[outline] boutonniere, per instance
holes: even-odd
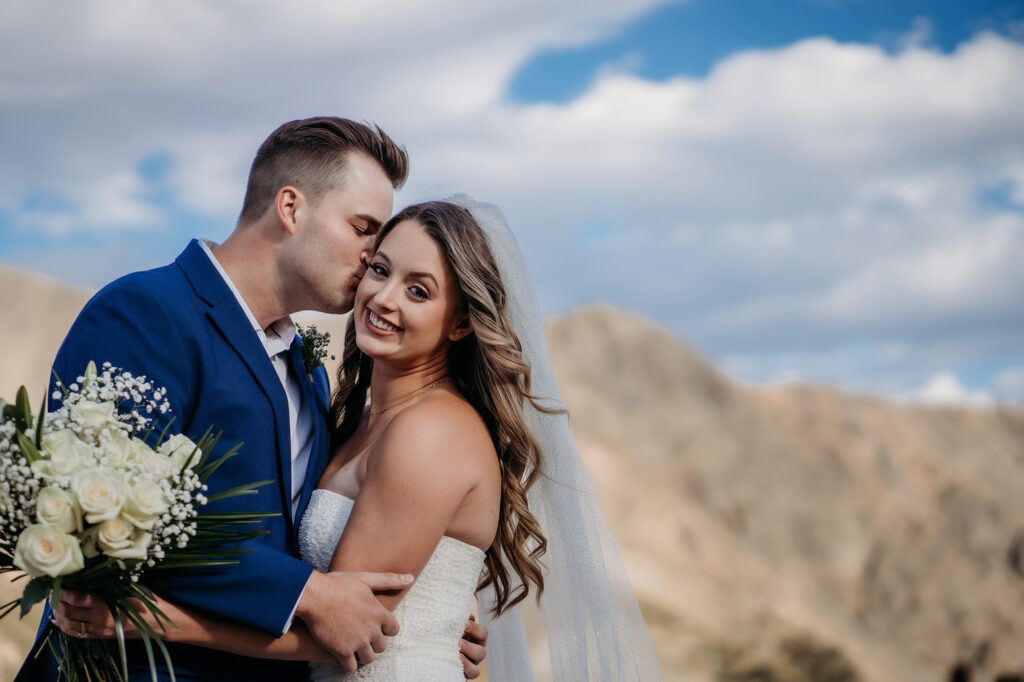
[[[297,334],[302,342],[302,352],[305,369],[310,376],[316,368],[323,366],[324,359],[329,356],[331,360],[335,360],[335,356],[329,354],[327,348],[330,342],[331,334],[327,332],[320,332],[314,323],[307,326],[297,325]]]

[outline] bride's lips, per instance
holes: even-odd
[[[378,335],[385,336],[394,335],[401,331],[401,328],[384,320],[367,308],[364,317],[365,328]],[[388,328],[383,328],[377,325],[384,325]]]

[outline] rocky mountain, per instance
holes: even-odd
[[[607,306],[591,306],[549,321],[548,334],[557,376],[578,440],[623,553],[667,679],[724,682],[870,682],[943,680],[957,663],[975,670],[975,680],[994,679],[996,672],[1024,672],[1024,411],[1019,409],[924,408],[814,385],[756,389],[730,380],[681,339],[643,317]],[[49,360],[87,294],[27,273],[0,267],[0,396],[11,397],[20,383],[43,386]],[[0,623],[0,678],[10,678],[27,645],[37,618],[19,624],[12,616]],[[340,355],[344,319],[304,315],[333,334],[332,351]]]
[[[978,679],[992,679],[995,672],[1024,671],[1024,411],[1011,409],[974,410],[903,405],[825,387],[749,388],[728,380],[677,337],[636,315],[606,307],[591,307],[550,322],[548,331],[557,373],[581,445],[630,568],[668,678],[702,680],[942,680],[958,662],[974,668]]]

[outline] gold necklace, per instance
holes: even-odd
[[[425,393],[433,387],[441,383],[450,381],[449,377],[445,376],[431,382],[409,395],[389,404],[384,407],[377,410],[371,409],[368,415],[378,415],[391,409],[407,402]]]

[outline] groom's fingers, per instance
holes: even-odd
[[[100,599],[89,593],[70,590],[65,589],[60,591],[60,603],[75,607],[91,609],[96,607],[105,605]]]
[[[467,680],[475,680],[481,675],[481,671],[478,665],[465,656],[465,654],[461,654],[460,658],[463,666],[464,676]]]
[[[480,648],[482,653],[485,653],[484,647],[488,637],[488,632],[487,628],[475,620],[475,617],[471,615],[465,627],[463,639],[476,644],[482,645]],[[483,655],[479,658],[473,659],[478,661],[483,659]]]
[[[360,666],[365,665],[373,661],[375,657],[375,655],[369,644],[359,649],[356,653],[356,658],[357,662]]]
[[[354,655],[349,655],[339,659],[339,664],[346,673],[354,673],[358,668],[358,664]]]
[[[469,659],[471,663],[478,664],[486,657],[486,649],[481,645],[462,639],[459,643],[459,648],[462,655]]]
[[[375,592],[397,590],[401,590],[410,586],[414,580],[414,576],[410,574],[383,573],[362,572],[359,577],[369,588]]]

